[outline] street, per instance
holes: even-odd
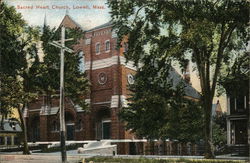
[[[52,153],[34,153],[30,155],[23,155],[20,153],[0,153],[0,163],[61,163],[61,156],[59,152],[56,152]],[[203,159],[203,156],[169,156],[163,155],[165,156],[155,155],[117,155],[112,157],[117,158],[131,158],[135,159],[137,158],[141,158],[162,159],[178,159],[182,158],[189,159]],[[73,151],[67,151],[67,161],[70,163],[76,163],[80,162],[84,159],[92,157],[97,155],[83,154],[76,154],[76,150],[71,150]],[[248,158],[246,157],[232,157],[229,155],[224,155],[222,156],[217,156],[216,159],[221,160],[221,159],[226,160],[248,160]],[[107,156],[109,155],[104,155]]]

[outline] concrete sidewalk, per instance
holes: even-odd
[[[61,163],[61,156],[54,156],[48,155],[50,156],[42,155],[0,155],[0,163]],[[77,157],[78,156],[68,156],[67,159],[69,163],[78,163],[81,158],[82,158],[81,156]]]
[[[15,154],[0,153],[0,163],[61,163],[61,158],[60,154],[57,153],[53,155],[50,153],[51,154],[43,153],[39,153],[29,155]],[[142,157],[146,158],[165,159],[171,158],[172,159],[177,159],[181,158],[190,159],[203,159],[203,156],[168,156],[150,155],[117,155],[112,157],[117,158],[142,158]],[[92,157],[97,155],[81,154],[68,154],[67,157],[67,161],[70,163],[78,163],[81,159]],[[248,158],[246,157],[230,157],[226,155],[224,156],[217,156],[216,159],[221,160],[248,160]],[[109,155],[104,155],[107,156]]]

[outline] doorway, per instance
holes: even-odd
[[[31,136],[32,142],[35,142],[40,141],[40,118],[38,115],[36,116],[32,119],[31,126],[32,129],[30,130],[32,131]]]
[[[65,112],[65,116],[66,128],[66,136],[67,140],[74,140],[75,126],[75,119],[73,115],[69,112]]]
[[[98,109],[95,114],[95,135],[97,140],[104,139],[111,139],[111,117],[110,108],[106,107],[102,107]]]
[[[74,126],[75,128],[74,124],[70,123],[72,124],[66,124],[67,138],[67,140],[74,140],[74,131],[75,133],[74,129],[75,131]]]
[[[111,125],[111,120],[103,120],[102,123],[102,139],[110,139],[111,137],[110,133]]]
[[[237,120],[239,121],[235,121],[234,126],[235,124],[235,144],[247,144],[247,121],[245,120],[246,121],[242,120]]]

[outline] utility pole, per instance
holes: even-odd
[[[60,108],[60,138],[61,152],[62,162],[65,163],[67,162],[67,156],[65,143],[66,141],[66,135],[65,122],[65,118],[64,101],[64,51],[66,51],[70,53],[73,53],[73,50],[69,49],[70,48],[65,47],[65,41],[70,41],[74,39],[65,39],[65,27],[62,26],[61,29],[61,40],[51,42],[50,44],[61,49],[60,62],[61,62],[60,65],[60,104],[59,102]]]
[[[61,60],[60,67],[60,137],[61,151],[62,161],[63,163],[67,161],[67,155],[65,143],[66,142],[66,138],[65,131],[66,131],[65,126],[65,121],[64,98],[64,51],[63,47],[65,46],[65,28],[63,27],[61,27],[61,47],[62,45],[61,51],[60,62]]]

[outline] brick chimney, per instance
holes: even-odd
[[[190,75],[189,62],[188,63],[183,72],[183,77],[186,82],[190,84],[191,84],[190,81]]]

